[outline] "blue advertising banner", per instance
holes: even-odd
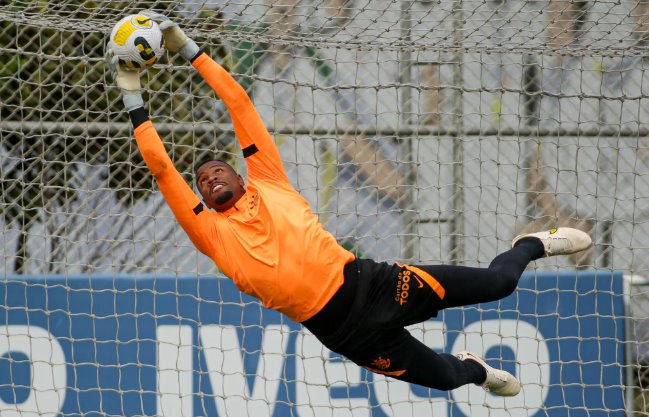
[[[525,274],[515,294],[498,302],[443,311],[438,318],[411,328],[411,332],[435,350],[455,353],[465,348],[486,357],[489,363],[516,374],[524,386],[519,396],[502,399],[471,385],[447,393],[407,384],[371,373],[328,351],[311,334],[279,313],[264,309],[256,300],[241,294],[229,280],[219,277],[48,276],[8,277],[0,280],[0,413],[3,417],[108,416],[252,416],[256,417],[311,416],[486,416],[567,417],[624,415],[624,306],[622,273],[573,272]]]

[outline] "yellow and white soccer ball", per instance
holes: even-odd
[[[129,68],[136,69],[142,69],[153,65],[164,54],[164,39],[161,31],[157,23],[145,15],[139,14],[133,14],[125,17],[115,24],[110,35],[109,45],[122,64]]]

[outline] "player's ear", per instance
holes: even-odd
[[[240,184],[241,188],[244,188],[245,190],[245,183],[241,175],[237,175],[239,184]]]

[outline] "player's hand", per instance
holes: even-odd
[[[119,63],[119,59],[109,47],[105,55],[105,61],[111,73],[113,80],[122,92],[122,100],[127,111],[133,110],[144,105],[141,90],[140,75],[138,70],[128,69]]]
[[[105,57],[106,63],[111,73],[113,80],[119,88],[126,92],[138,92],[141,90],[140,75],[138,70],[128,69],[119,63],[119,58],[114,53],[112,49],[108,48]]]
[[[178,24],[172,21],[166,16],[160,13],[150,10],[142,10],[140,13],[154,20],[159,26],[163,34],[165,42],[165,48],[172,52],[178,52],[189,40],[182,29],[178,25]]]

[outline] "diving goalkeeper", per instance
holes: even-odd
[[[247,94],[228,72],[203,52],[179,27],[164,16],[149,12],[149,16],[159,23],[164,35],[166,48],[171,52],[178,52],[189,61],[227,106],[248,168],[248,184],[226,161],[214,160],[202,164],[196,171],[196,183],[202,201],[175,168],[144,107],[138,72],[121,67],[111,50],[107,52],[107,61],[132,122],[138,147],[171,210],[197,249],[214,261],[221,271],[231,279],[241,291],[257,298],[268,308],[277,310],[309,329],[325,346],[371,371],[430,388],[449,390],[472,383],[500,396],[514,396],[520,391],[520,382],[508,372],[491,367],[481,358],[467,351],[455,355],[435,352],[413,337],[404,327],[436,316],[442,309],[498,300],[512,293],[528,263],[540,257],[574,253],[585,249],[593,243],[586,233],[568,227],[515,237],[511,249],[497,256],[487,268],[440,265],[414,265],[381,263],[368,259],[359,259],[338,244],[335,238],[323,228],[307,202],[290,184],[275,144]]]

